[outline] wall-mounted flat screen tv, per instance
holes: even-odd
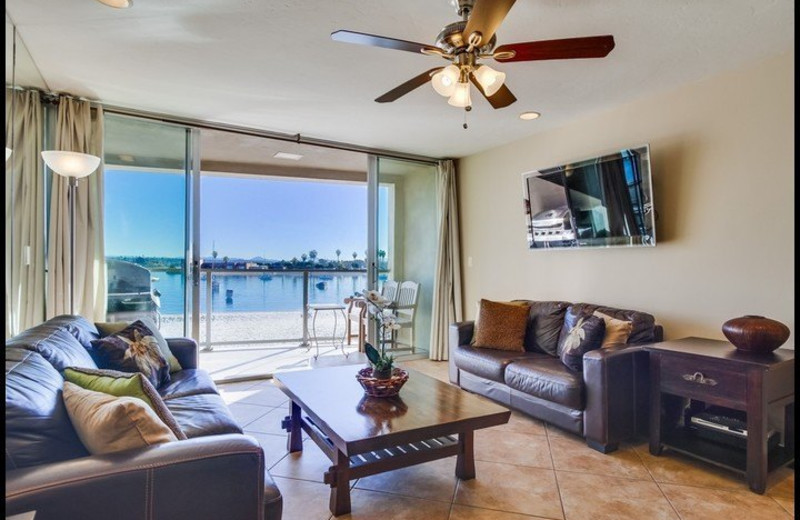
[[[527,216],[527,237],[530,249],[652,246],[656,245],[656,239],[651,177],[649,145],[642,145],[597,157],[534,171],[523,174],[525,211]]]

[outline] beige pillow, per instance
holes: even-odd
[[[527,303],[522,304],[498,302],[482,299],[479,305],[478,319],[476,320],[473,341],[473,346],[480,348],[488,348],[501,350],[525,352],[524,343],[531,305]]]
[[[169,428],[143,400],[133,397],[116,397],[103,393],[84,389],[65,380],[63,388],[63,398],[69,417],[80,439],[89,452],[93,455],[103,454],[148,446],[177,440],[176,436]]]
[[[620,320],[598,311],[594,311],[593,315],[602,318],[605,323],[605,334],[600,348],[626,344],[631,333],[633,325],[631,321]]]

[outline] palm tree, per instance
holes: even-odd
[[[216,265],[216,259],[218,256],[218,252],[215,248],[215,242],[212,242],[212,259],[213,257],[212,267],[213,269]]]
[[[312,250],[309,252],[309,256],[313,264],[314,262],[315,264],[318,253],[316,250]]]
[[[224,256],[223,259],[223,267],[227,269],[229,258],[228,256]]]
[[[377,255],[379,258],[379,268],[383,263],[383,261],[386,255],[386,251],[382,250],[379,250],[377,254]]]
[[[352,268],[354,269],[356,267],[355,263],[357,259],[357,252],[353,252],[352,254],[353,260]]]
[[[340,249],[336,249],[335,252],[337,259],[337,264],[341,265],[340,257],[341,253],[341,251]]]
[[[302,263],[305,263],[307,261],[308,257],[309,256],[305,253],[301,254]]]

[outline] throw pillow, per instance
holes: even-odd
[[[530,308],[530,304],[512,304],[492,301],[481,299],[478,316],[478,320],[476,320],[473,345],[478,348],[488,348],[502,350],[524,352],[524,342]]]
[[[629,321],[620,320],[598,311],[594,311],[593,315],[602,318],[605,323],[605,335],[601,347],[604,348],[617,345],[623,345],[627,344],[628,339],[633,329],[633,323]]]
[[[584,353],[600,348],[605,334],[606,325],[603,319],[597,316],[577,313],[570,307],[566,313],[558,344],[558,355],[564,365],[572,371],[582,371],[582,361]]]
[[[66,380],[63,387],[63,400],[73,426],[83,444],[92,455],[96,455],[143,447],[177,440],[174,434],[142,400],[134,397],[116,397],[103,393],[84,389]]]
[[[85,389],[104,393],[117,397],[137,397],[146,403],[170,429],[179,440],[186,440],[186,436],[156,390],[146,377],[141,372],[129,373],[110,370],[69,367],[63,373],[64,379]]]
[[[91,342],[94,355],[100,368],[105,368],[127,372],[142,372],[156,388],[170,382],[169,366],[166,359],[161,352],[151,329],[146,326],[142,321],[138,320],[121,331]]]
[[[159,349],[169,363],[169,372],[173,373],[182,369],[181,365],[170,349],[166,340],[160,332],[153,320],[144,316],[139,319],[151,330],[153,336],[158,343]],[[97,322],[95,325],[99,332],[101,338],[121,331],[131,324],[131,322],[119,321],[121,322]]]

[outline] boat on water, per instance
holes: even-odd
[[[262,281],[269,281],[273,279],[272,275],[268,274],[263,274],[259,276],[259,279]]]
[[[324,281],[333,280],[333,276],[331,275],[319,275],[317,278]]]
[[[315,284],[315,287],[320,290],[325,290],[327,286],[327,283],[324,281],[320,281]]]

